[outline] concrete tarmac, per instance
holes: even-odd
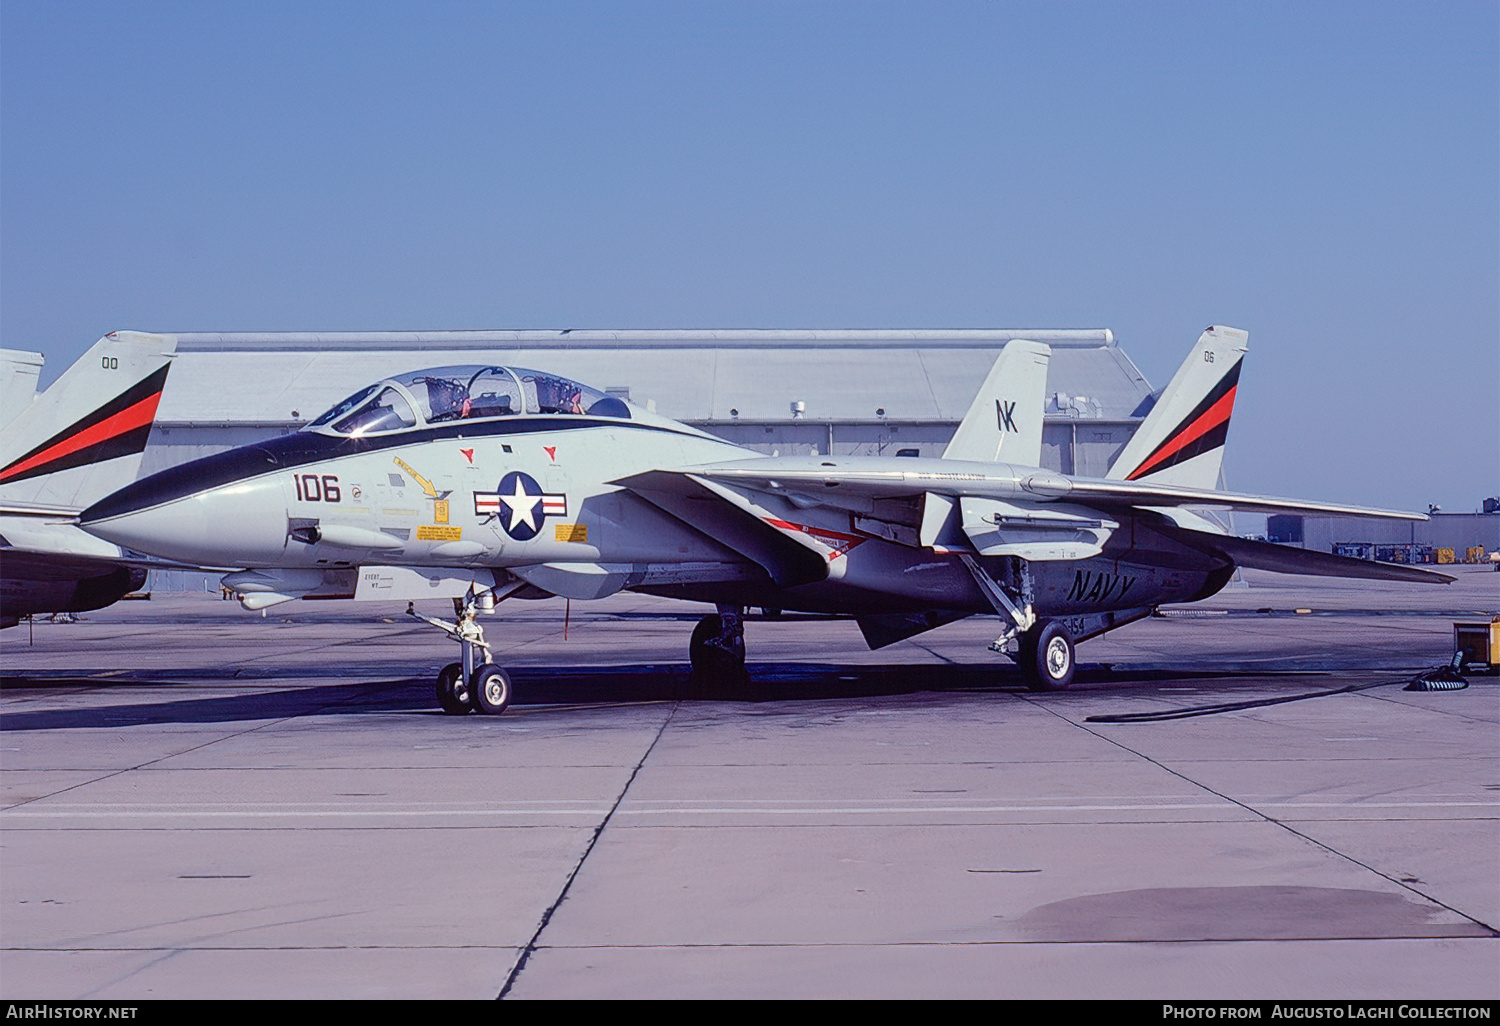
[[[430,680],[457,647],[395,605],[295,602],[256,616],[208,595],[122,603],[73,623],[26,623],[0,634],[0,996],[7,999],[296,998],[1031,998],[1496,1000],[1500,983],[1500,678],[1471,675],[1465,691],[1403,692],[1411,675],[1450,661],[1454,621],[1486,621],[1500,609],[1500,573],[1459,566],[1457,583],[1437,588],[1250,575],[1250,583],[1083,644],[1078,685],[1066,693],[1030,694],[1009,662],[986,651],[997,623],[974,618],[871,653],[850,621],[794,617],[746,624],[754,687],[731,698],[699,698],[686,683],[686,637],[704,608],[627,595],[589,604],[504,602],[485,627],[519,694],[504,717],[448,717],[437,711]],[[1362,685],[1367,689],[1175,720],[1103,723],[1090,717],[1309,695]]]

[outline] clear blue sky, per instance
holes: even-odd
[[[1223,322],[1252,332],[1225,469],[1233,489],[1412,508],[1474,509],[1500,482],[1500,13],[1485,2],[759,2],[445,3],[0,0],[0,346],[45,352],[49,380],[105,331],[590,327],[1110,327],[1155,386],[1163,385],[1203,326]]]

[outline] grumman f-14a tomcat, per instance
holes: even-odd
[[[1104,480],[1073,477],[1039,468],[1049,347],[1020,339],[1006,344],[942,457],[765,456],[570,380],[523,368],[476,365],[419,370],[368,385],[293,434],[190,462],[136,482],[81,513],[80,524],[103,539],[164,559],[235,571],[223,580],[250,610],[305,596],[359,592],[348,583],[417,581],[463,588],[455,623],[426,618],[458,639],[462,658],[437,675],[438,701],[447,712],[501,713],[513,697],[509,676],[491,661],[476,614],[507,598],[599,599],[624,589],[715,605],[692,632],[688,656],[698,679],[732,681],[746,675],[742,615],[748,606],[852,615],[873,649],[974,614],[997,616],[1001,630],[992,648],[1014,657],[1035,690],[1065,688],[1074,680],[1075,643],[1149,615],[1157,606],[1211,597],[1242,566],[1305,574],[1445,583],[1444,575],[1232,537],[1195,508],[1423,519],[1420,515],[1215,490],[1248,334],[1212,326],[1202,336]]]

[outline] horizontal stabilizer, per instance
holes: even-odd
[[[1157,484],[1145,481],[1114,481],[1076,478],[1070,480],[1060,498],[1066,496],[1070,501],[1091,506],[1120,505],[1154,507],[1185,506],[1246,512],[1347,516],[1353,516],[1423,522],[1429,519],[1425,514],[1289,498],[1217,491],[1210,489]]]
[[[1358,559],[1272,543],[1219,535],[1211,535],[1174,526],[1158,526],[1154,529],[1166,535],[1205,552],[1216,552],[1233,561],[1237,566],[1289,574],[1437,584],[1446,584],[1455,580],[1451,576],[1410,566]]]

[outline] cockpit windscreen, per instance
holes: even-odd
[[[573,414],[630,419],[630,406],[621,399],[572,380],[534,370],[477,365],[429,369],[392,377],[355,393],[307,425],[307,429],[357,437],[452,421],[501,417],[523,414]]]

